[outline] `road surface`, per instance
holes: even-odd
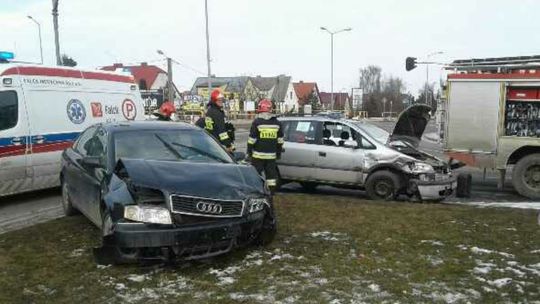
[[[59,189],[48,189],[50,190],[41,191],[1,198],[0,199],[0,234],[8,231],[17,229],[40,222],[46,221],[63,216],[61,204],[61,197]],[[459,170],[461,172],[465,172],[472,173],[473,179],[472,198],[468,199],[449,198],[448,201],[471,202],[527,202],[528,200],[520,196],[514,191],[508,178],[506,184],[504,191],[497,191],[497,176],[495,171],[488,171],[484,180],[482,170],[466,167]],[[354,190],[345,190],[327,186],[317,188],[319,195],[338,195],[365,196],[364,191]],[[237,151],[245,152],[248,135],[248,126],[244,124],[237,127],[236,140]],[[432,141],[424,140],[421,145],[422,149],[427,152],[444,158],[441,145]],[[391,131],[395,122],[382,122],[372,122],[385,130]],[[296,184],[289,184],[283,190],[283,192],[297,192],[302,191],[301,187]],[[435,133],[435,124],[429,124],[425,133]]]

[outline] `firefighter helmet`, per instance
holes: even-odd
[[[166,117],[170,117],[175,111],[175,108],[173,103],[169,101],[167,101],[163,103],[160,108],[159,111],[162,115]]]
[[[272,101],[268,99],[263,99],[259,102],[257,111],[260,113],[267,112],[271,112],[272,110]]]
[[[219,99],[225,98],[219,89],[214,89],[211,94],[211,99],[209,100],[213,103],[217,103],[215,102]]]

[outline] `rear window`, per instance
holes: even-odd
[[[16,126],[18,121],[18,102],[17,93],[14,91],[0,91],[0,130],[4,130],[12,128]]]
[[[317,122],[311,121],[287,121],[284,125],[284,132],[285,136],[284,140],[291,142],[311,144],[319,144],[320,137],[317,136]]]

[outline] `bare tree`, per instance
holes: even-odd
[[[360,69],[359,87],[363,89],[365,95],[366,94],[379,93],[381,90],[381,86],[382,70],[379,66],[370,65]]]

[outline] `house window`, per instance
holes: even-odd
[[[291,101],[293,97],[292,96],[293,92],[291,90],[290,95],[290,96]]]

